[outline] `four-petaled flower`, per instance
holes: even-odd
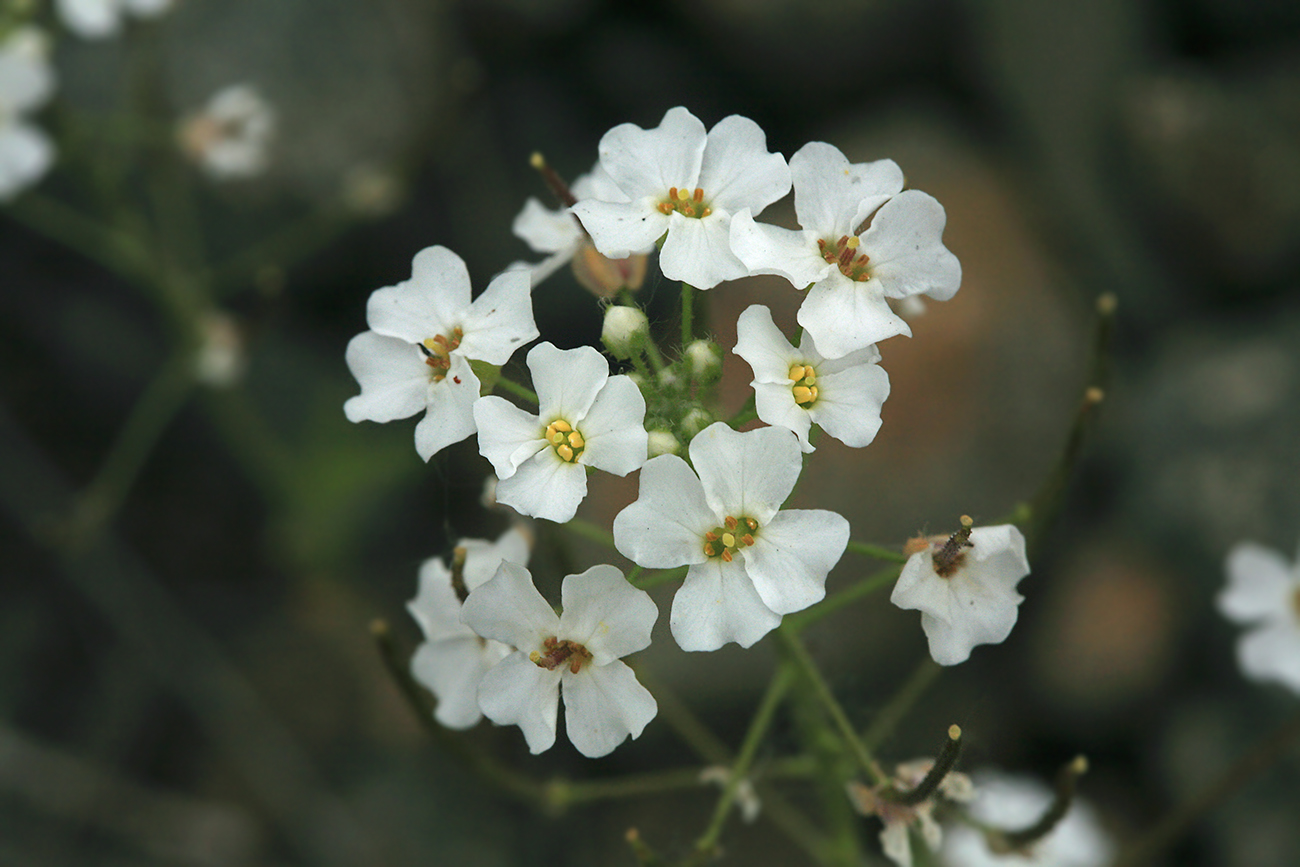
[[[1240,668],[1250,679],[1280,683],[1300,695],[1300,557],[1295,565],[1289,564],[1278,552],[1248,541],[1234,546],[1227,559],[1228,586],[1218,596],[1217,603],[1220,611],[1234,622],[1253,625],[1238,641],[1237,652]]]
[[[852,447],[864,447],[873,440],[881,425],[881,407],[889,393],[889,377],[877,363],[881,358],[873,345],[829,361],[819,352],[811,336],[805,333],[797,351],[774,324],[769,309],[756,304],[743,311],[737,322],[737,342],[733,352],[745,359],[753,369],[757,416],[766,423],[794,431],[804,452],[815,450],[808,438],[812,424],[817,424],[829,434]]]
[[[587,492],[587,466],[622,476],[642,466],[648,455],[647,435],[643,426],[646,404],[638,388],[626,375],[610,376],[607,359],[589,346],[564,351],[544,342],[530,350],[527,361],[540,404],[536,417],[497,396],[484,397],[473,406],[481,453],[492,463],[498,477],[496,499],[525,514],[558,522],[570,521]]]
[[[691,464],[672,454],[650,459],[641,470],[639,498],[616,516],[613,527],[616,549],[641,566],[651,568],[691,567],[674,599],[670,621],[673,636],[684,650],[714,650],[732,641],[748,648],[779,624],[783,615],[803,609],[825,597],[825,578],[844,552],[849,538],[849,524],[841,515],[823,510],[780,510],[801,472],[800,446],[788,430],[768,427],[739,434],[720,422],[701,431],[689,444]]]
[[[815,141],[804,146],[790,160],[800,231],[756,223],[749,212],[736,213],[731,223],[731,247],[752,273],[782,275],[797,288],[811,287],[796,317],[827,358],[838,358],[898,334],[911,335],[909,325],[891,311],[885,298],[903,299],[924,293],[937,300],[950,299],[960,286],[960,263],[941,243],[946,218],[942,206],[928,194],[912,190],[902,192],[903,175],[891,159],[852,165],[836,147]]]
[[[756,214],[785,195],[791,187],[789,168],[781,155],[767,152],[765,134],[752,120],[735,115],[723,119],[706,133],[703,123],[683,107],[667,111],[659,127],[649,130],[623,123],[606,133],[599,144],[600,164],[627,199],[615,202],[590,199],[577,202],[573,209],[601,253],[616,260],[649,249],[667,233],[658,259],[663,276],[703,289],[750,273],[730,248],[729,227],[732,215],[743,209]]]
[[[478,685],[484,674],[510,652],[510,648],[499,642],[482,638],[460,621],[461,605],[468,594],[492,578],[503,561],[526,567],[529,555],[529,540],[519,528],[508,530],[496,542],[474,539],[462,539],[455,548],[450,569],[438,558],[427,559],[420,568],[418,594],[407,605],[407,609],[420,626],[425,639],[411,659],[411,675],[437,696],[436,719],[445,727],[460,729],[472,727],[482,716],[478,703]]]
[[[658,611],[648,594],[631,586],[616,567],[600,564],[580,574],[566,577],[561,588],[563,610],[559,617],[537,591],[526,568],[504,561],[495,576],[470,594],[462,609],[462,621],[479,635],[505,643],[516,649],[483,677],[479,689],[479,702],[483,713],[497,724],[518,724],[532,753],[541,753],[555,742],[559,694],[563,692],[568,737],[581,754],[594,758],[608,754],[630,734],[635,739],[657,712],[657,702],[620,658],[648,647]]]
[[[1029,572],[1024,536],[1013,524],[972,529],[971,519],[963,515],[962,528],[950,536],[915,540],[918,548],[904,566],[889,600],[900,608],[921,610],[921,621],[933,659],[942,665],[952,665],[965,661],[975,645],[1004,642],[1014,626],[1022,597],[1014,588]]]
[[[878,816],[884,824],[880,837],[883,853],[901,867],[911,867],[913,859],[908,830],[914,826],[919,828],[922,838],[931,850],[938,849],[943,837],[941,827],[932,815],[939,794],[952,801],[965,802],[972,800],[975,794],[970,778],[962,773],[950,771],[939,784],[936,794],[914,805],[906,805],[891,799],[882,791],[886,788],[906,792],[920,784],[934,765],[933,759],[921,759],[897,765],[894,779],[883,786],[872,788],[851,781],[846,788],[850,799],[858,813]]]
[[[423,459],[475,432],[473,406],[480,395],[480,381],[469,365],[472,359],[499,366],[507,361],[515,349],[538,336],[532,313],[528,273],[512,270],[498,275],[472,304],[470,280],[463,259],[444,247],[434,245],[415,256],[410,280],[372,292],[366,309],[371,330],[355,336],[347,346],[346,361],[363,392],[344,403],[348,420],[393,421],[427,410],[415,431],[416,450]]]
[[[41,106],[48,100],[54,89],[54,75],[48,60],[48,44],[45,35],[35,27],[21,27],[0,38],[0,202],[9,200],[22,190],[34,183],[47,171],[54,158],[54,148],[42,131],[26,122],[25,115]]]

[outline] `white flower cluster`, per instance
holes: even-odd
[[[48,60],[48,43],[44,34],[36,27],[21,27],[0,39],[0,203],[12,199],[21,191],[39,180],[49,168],[54,159],[54,147],[46,135],[28,121],[27,115],[43,106],[53,93],[55,77]]]
[[[348,419],[385,422],[424,413],[414,432],[417,452],[425,459],[473,434],[496,474],[495,500],[527,516],[565,523],[575,517],[594,469],[622,476],[640,470],[638,496],[611,523],[616,550],[643,569],[685,569],[669,618],[672,636],[684,651],[712,651],[732,642],[749,648],[791,615],[824,599],[826,579],[849,545],[850,524],[834,511],[782,508],[798,481],[815,425],[851,447],[865,447],[876,437],[889,386],[875,342],[910,331],[888,304],[920,295],[947,300],[960,284],[960,265],[943,245],[944,209],[925,193],[903,189],[903,172],[890,160],[855,165],[827,143],[806,144],[790,161],[767,151],[763,130],[746,118],[730,116],[709,130],[684,108],[673,108],[655,130],[621,124],[603,136],[595,169],[569,189],[537,155],[533,161],[562,202],[554,212],[530,199],[513,228],[548,259],[536,266],[511,265],[475,300],[464,261],[444,247],[429,247],[414,258],[410,280],[374,291],[366,308],[369,330],[352,338],[345,357],[362,391],[344,405]],[[414,659],[414,674],[439,697],[438,719],[451,726],[470,726],[483,714],[499,723],[518,724],[534,753],[554,743],[560,693],[566,702],[568,738],[585,755],[604,755],[654,717],[656,704],[620,658],[648,646],[658,611],[614,566],[599,565],[564,580],[560,615],[537,593],[515,540],[496,543],[464,542],[452,569],[430,560],[411,608],[428,637]],[[770,426],[742,433],[717,420],[702,394],[720,375],[721,350],[710,341],[686,339],[676,361],[666,363],[653,345],[645,315],[627,302],[656,246],[663,275],[686,284],[685,294],[753,274],[780,274],[808,293],[797,318],[805,333],[796,348],[762,306],[752,306],[739,317],[735,350],[753,369],[754,412]],[[950,538],[927,543],[907,564],[893,601],[921,610],[934,657],[947,665],[964,660],[974,644],[1003,641],[1016,618],[1015,583],[1028,572],[1023,539],[1013,527],[965,528]],[[534,394],[502,377],[502,365],[537,336],[530,289],[568,260],[580,282],[599,296],[625,298],[607,319],[604,340],[608,352],[638,367],[632,375],[611,373],[608,359],[593,347],[566,349],[539,342],[525,356]],[[754,217],[793,188],[801,231],[759,224]],[[490,392],[495,389],[535,402],[535,413]]]

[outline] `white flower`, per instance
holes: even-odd
[[[600,164],[625,195],[626,201],[580,200],[573,209],[601,253],[614,259],[650,249],[667,232],[658,260],[664,276],[705,290],[723,281],[745,276],[750,272],[731,250],[728,231],[732,215],[745,208],[756,215],[790,190],[790,173],[782,155],[767,152],[765,133],[751,120],[735,115],[725,118],[706,133],[704,125],[685,108],[675,107],[666,113],[659,127],[646,131],[632,124],[621,124],[605,134],[599,145]]]
[[[242,376],[246,367],[246,358],[244,350],[244,339],[237,321],[227,313],[213,310],[199,316],[197,324],[201,342],[195,356],[194,367],[195,378],[200,382],[216,388],[227,388],[235,384]]]
[[[777,328],[767,307],[752,305],[737,320],[737,342],[733,351],[747,361],[753,370],[757,416],[766,423],[794,431],[804,452],[814,451],[808,436],[814,422],[829,434],[852,447],[863,447],[872,442],[881,425],[881,408],[891,389],[886,372],[876,364],[881,358],[873,345],[833,360],[823,358],[810,334],[805,334],[797,351]]]
[[[886,787],[901,791],[911,791],[923,781],[934,765],[934,760],[920,759],[897,765],[894,778],[884,785],[872,788],[851,781],[846,788],[850,800],[860,814],[878,816],[884,825],[879,837],[884,854],[901,867],[911,867],[913,861],[909,829],[916,825],[930,850],[938,849],[943,839],[942,828],[932,816],[939,794],[956,802],[967,802],[973,799],[975,794],[970,778],[964,774],[951,771],[944,776],[934,795],[915,805],[902,804],[883,796],[881,790]]]
[[[372,292],[366,309],[371,330],[355,336],[347,346],[346,361],[363,392],[344,403],[348,420],[395,421],[428,410],[414,431],[417,451],[426,461],[438,451],[475,433],[473,405],[480,395],[480,381],[469,365],[472,359],[498,366],[505,363],[516,348],[537,337],[526,272],[505,272],[494,279],[483,294],[472,302],[468,271],[459,256],[442,246],[433,246],[415,255],[410,280]]]
[[[1243,672],[1252,679],[1282,683],[1293,692],[1300,694],[1300,561],[1295,565],[1289,564],[1278,552],[1250,542],[1236,545],[1227,558],[1228,585],[1217,598],[1218,609],[1227,617],[1240,624],[1251,624],[1252,628],[1242,636],[1237,645],[1238,662]]]
[[[841,557],[849,538],[849,523],[837,513],[821,510],[778,510],[793,488],[802,468],[798,442],[788,431],[769,427],[740,434],[717,422],[699,433],[688,445],[692,465],[672,454],[650,459],[641,470],[639,498],[619,513],[612,526],[617,550],[647,569],[691,566],[674,599],[670,622],[673,636],[684,650],[714,650],[732,641],[748,648],[780,623],[782,615],[801,610],[825,597],[825,577]]]
[[[89,39],[102,38],[116,35],[120,31],[122,17],[128,12],[139,17],[156,17],[171,8],[173,0],[56,0],[58,11],[66,26],[79,36]]]
[[[480,451],[493,465],[499,480],[495,498],[525,514],[558,522],[570,521],[587,492],[587,466],[622,476],[640,467],[647,458],[647,435],[643,426],[645,401],[635,384],[624,375],[610,376],[607,359],[590,346],[564,351],[543,342],[530,350],[527,360],[540,406],[536,417],[498,397],[486,396],[473,405],[473,416],[479,432]]]
[[[568,737],[581,754],[594,758],[608,754],[630,734],[635,739],[657,712],[657,703],[620,658],[648,647],[658,611],[648,594],[631,586],[616,567],[598,564],[582,574],[566,576],[561,589],[563,612],[559,617],[537,591],[527,569],[504,561],[495,576],[470,594],[462,609],[462,620],[479,635],[514,646],[515,651],[485,675],[479,686],[479,704],[484,714],[498,724],[519,724],[532,754],[541,753],[555,742],[559,693],[563,692]]]
[[[785,276],[799,289],[812,285],[798,313],[798,321],[811,335],[827,358],[838,358],[897,334],[912,334],[908,325],[891,310],[885,298],[901,299],[924,293],[939,301],[953,297],[960,284],[960,262],[943,246],[941,238],[946,218],[942,206],[927,194],[912,190],[902,192],[902,171],[890,159],[853,165],[832,145],[815,142],[806,145],[791,158],[796,212],[802,230],[791,230],[755,223],[750,213],[736,213],[731,226],[731,247],[752,272]]]
[[[940,860],[947,867],[1099,867],[1112,861],[1114,846],[1099,824],[1090,806],[1075,797],[1067,814],[1048,835],[1012,855],[991,853],[981,831],[963,824],[955,825],[944,839]],[[1054,796],[1047,787],[1033,779],[981,772],[975,775],[976,798],[969,808],[972,816],[978,822],[1003,830],[1015,831],[1031,827],[1051,805]]]
[[[254,87],[242,84],[227,87],[214,94],[201,112],[186,119],[179,129],[179,139],[185,152],[214,179],[227,180],[253,177],[263,172],[268,165],[270,146],[276,129],[276,112]]]
[[[925,547],[908,558],[892,593],[891,602],[901,608],[921,610],[921,621],[933,659],[942,665],[952,665],[965,661],[975,645],[1004,642],[1015,624],[1022,597],[1014,588],[1029,572],[1024,537],[1016,527],[1008,525],[970,529],[970,518],[962,517],[963,528],[946,539],[939,537],[921,541]]]
[[[407,605],[408,611],[419,624],[426,638],[411,659],[411,675],[437,696],[436,720],[449,728],[464,729],[474,726],[482,716],[478,703],[478,686],[484,674],[512,651],[509,647],[497,641],[481,638],[460,620],[463,597],[491,579],[504,561],[526,567],[529,555],[530,541],[522,530],[513,527],[494,542],[463,538],[455,548],[452,570],[436,557],[426,560],[420,568],[418,594]]]
[[[34,27],[20,27],[0,41],[0,202],[10,200],[22,190],[39,180],[53,163],[54,147],[42,131],[26,122],[24,116],[43,105],[50,97],[54,88],[54,75],[48,60],[48,42],[43,33]]]

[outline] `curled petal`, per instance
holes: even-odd
[[[753,370],[754,381],[760,383],[777,383],[788,386],[791,382],[789,374],[793,362],[799,354],[775,324],[768,308],[761,305],[750,305],[737,319],[737,339],[733,352],[743,358]]]
[[[818,350],[829,359],[836,359],[896,335],[911,335],[910,327],[889,308],[876,279],[860,283],[849,279],[836,270],[810,289],[797,315],[797,320],[813,338]]]
[[[824,278],[836,265],[825,261],[817,246],[818,234],[808,230],[793,230],[755,222],[747,208],[733,215],[729,227],[731,249],[752,274],[773,274],[784,277],[800,290]]]
[[[854,233],[856,228],[869,214],[902,189],[904,180],[902,170],[891,160],[881,160],[869,163],[853,164],[834,146],[820,142],[810,142],[792,156],[790,166],[795,192],[795,207],[799,224],[818,233],[820,237],[835,238]]]
[[[490,395],[479,398],[473,405],[472,410],[476,426],[479,431],[479,452],[491,462],[499,479],[509,479],[522,465],[548,445],[542,435],[543,429],[537,418],[500,397]]]
[[[920,191],[910,190],[900,194],[881,207],[873,219],[870,227],[861,237],[862,247],[871,257],[872,279],[880,282],[883,294],[898,299],[924,293],[938,301],[949,300],[960,287],[961,269],[959,261],[942,243],[942,234],[946,221],[943,207],[932,197]]]

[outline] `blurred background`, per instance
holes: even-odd
[[[669,0],[631,4],[600,0],[277,0],[273,3],[185,0],[159,19],[131,19],[115,40],[54,33],[58,94],[35,118],[60,144],[51,175],[0,210],[0,863],[22,865],[629,864],[628,827],[666,852],[686,852],[713,806],[715,787],[609,801],[549,816],[496,792],[428,738],[382,667],[367,624],[382,616],[408,653],[419,637],[405,610],[420,562],[467,536],[495,538],[510,522],[478,499],[488,467],[470,439],[421,465],[409,422],[349,425],[341,406],[357,389],[342,359],[372,290],[407,278],[416,251],[440,243],[466,258],[477,290],[512,260],[537,257],[509,229],[528,195],[552,204],[527,158],[538,149],[569,179],[591,168],[601,134],[622,121],[652,128],[670,106],[685,105],[709,125],[734,112],[755,119],[787,157],[809,140],[831,141],[855,161],[890,157],[948,209],[946,243],[964,264],[964,288],[880,348],[894,387],[876,443],[856,452],[825,440],[797,494],[797,505],[842,511],[858,539],[895,546],[918,532],[949,532],[962,512],[992,524],[1033,494],[1059,456],[1084,386],[1096,296],[1111,291],[1120,302],[1107,396],[1063,514],[1041,541],[1012,638],[941,674],[879,754],[887,764],[930,753],[952,721],[967,731],[966,769],[990,766],[1046,778],[1077,752],[1092,760],[1081,790],[1116,840],[1131,840],[1298,710],[1298,696],[1243,679],[1233,657],[1237,631],[1214,611],[1229,546],[1250,539],[1292,555],[1300,535],[1300,5],[1281,0],[1043,3],[1027,0]],[[916,614],[892,608],[883,593],[817,624],[806,639],[854,721],[866,726],[927,653]],[[1168,865],[1300,864],[1295,748],[1162,856]],[[667,634],[668,587],[646,667],[734,749],[771,671],[772,647],[684,655]],[[218,183],[190,166],[172,143],[172,124],[230,83],[254,84],[279,115],[268,169],[252,179]],[[594,778],[700,762],[660,720],[601,762],[584,761],[566,742],[533,759],[516,730],[481,727],[468,737],[534,777]],[[534,292],[541,336],[565,347],[598,340],[601,310],[564,269]],[[708,327],[729,351],[739,310],[761,301],[789,325],[800,297],[780,281],[755,277],[709,292]],[[802,864],[806,856],[761,820],[723,835],[730,863]],[[551,582],[611,555],[540,526],[534,570]],[[635,481],[600,477],[579,515],[604,527],[635,494]],[[669,336],[677,289],[652,269],[639,298]],[[749,369],[729,355],[722,409],[742,403]],[[195,380],[200,348],[222,350],[231,375]],[[796,721],[780,716],[768,752],[800,750]],[[847,558],[829,578],[833,590],[878,567]],[[865,820],[860,836],[877,863],[877,822]],[[764,216],[791,226],[788,201]]]

